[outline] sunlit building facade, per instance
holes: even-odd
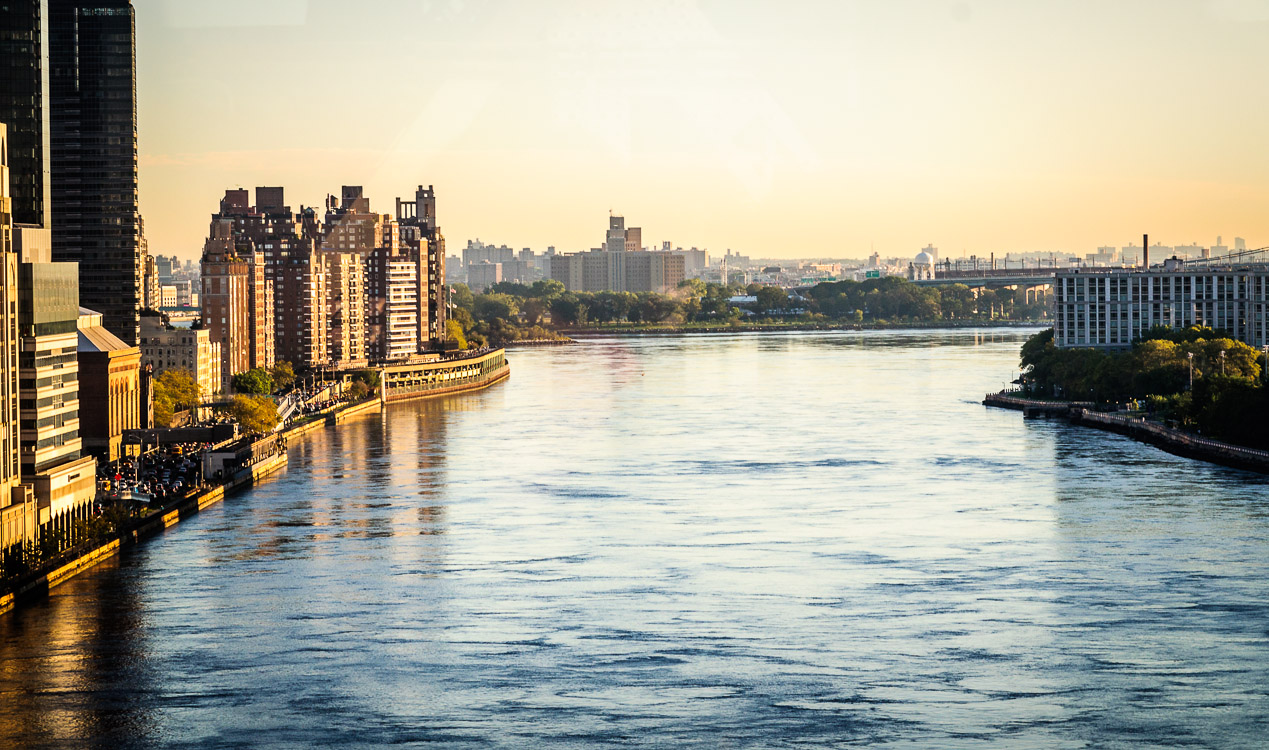
[[[1075,269],[1059,271],[1054,282],[1054,342],[1059,347],[1124,348],[1155,326],[1179,328],[1202,326],[1227,332],[1231,337],[1258,348],[1269,344],[1269,266],[1205,267],[1169,260],[1163,267],[1150,269]]]

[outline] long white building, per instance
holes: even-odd
[[[1258,348],[1269,344],[1269,263],[1208,267],[1170,260],[1162,266],[1149,269],[1071,269],[1058,272],[1054,284],[1054,340],[1057,347],[1123,348],[1156,325],[1181,328],[1199,325],[1228,332],[1231,337]]]

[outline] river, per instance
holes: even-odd
[[[1265,477],[1182,459],[1118,436],[982,407],[979,400],[1013,375],[1023,330],[808,333],[595,339],[576,346],[510,352],[512,379],[474,395],[403,404],[294,441],[285,472],[54,590],[48,600],[0,617],[0,747],[454,747],[794,747],[815,745],[923,748],[1263,747],[1269,728],[1269,519]]]

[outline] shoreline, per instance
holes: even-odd
[[[123,550],[135,546],[222,500],[228,495],[248,488],[283,469],[289,461],[285,449],[262,461],[245,469],[228,482],[201,490],[134,521],[100,542],[87,542],[71,549],[35,569],[4,583],[0,591],[0,617],[20,607],[45,599],[53,588],[101,562],[116,556]]]
[[[625,336],[650,335],[678,335],[736,333],[828,331],[915,330],[935,330],[989,328],[1033,328],[1051,326],[1052,322],[1042,321],[944,321],[916,323],[874,323],[846,324],[813,323],[785,325],[779,324],[745,324],[733,326],[726,325],[702,327],[671,326],[642,328],[632,327],[572,327],[559,329],[560,333],[571,338],[577,337],[586,338],[612,335]]]
[[[1064,419],[1077,426],[1117,433],[1182,457],[1263,474],[1269,474],[1269,452],[1202,437],[1138,417],[1129,417],[1094,411],[1090,402],[1043,401],[1023,398],[999,392],[986,395],[982,402],[985,406],[1022,411],[1024,418],[1043,416],[1051,416]]]
[[[30,571],[0,584],[0,616],[46,598],[52,589],[100,563],[119,555],[122,550],[136,546],[232,494],[248,489],[286,467],[288,460],[287,448],[258,463],[243,469],[226,483],[206,488],[178,500],[128,524],[101,541],[83,543]],[[275,433],[286,447],[290,440],[327,427],[336,428],[350,418],[373,412],[382,413],[389,404],[406,401],[457,395],[486,389],[510,377],[510,365],[505,366],[475,380],[457,385],[391,395],[344,404],[303,423]]]

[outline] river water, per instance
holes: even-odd
[[[512,379],[475,395],[407,404],[293,441],[287,471],[54,590],[49,600],[0,618],[0,747],[715,747],[865,746],[918,748],[1265,747],[1269,733],[1269,518],[1266,478],[1175,457],[1125,438],[982,407],[981,396],[1011,377],[1025,331],[856,332],[599,339],[572,347],[511,352]]]

